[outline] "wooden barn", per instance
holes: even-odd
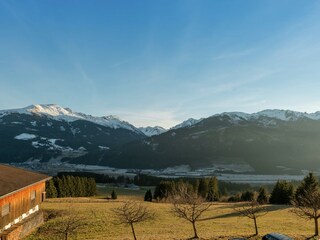
[[[45,199],[45,182],[51,178],[49,176],[25,170],[10,166],[0,164],[0,240],[15,239],[19,239],[19,236],[10,237],[10,233],[18,226],[20,227],[18,235],[24,235],[20,232],[29,232],[33,229],[23,229],[22,223],[37,215],[36,213],[39,212],[41,202]],[[34,226],[38,224],[30,224]]]

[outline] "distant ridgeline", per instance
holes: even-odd
[[[87,197],[96,195],[96,183],[94,178],[81,177],[75,176],[64,176],[60,177],[54,177],[50,180],[48,182],[46,185],[46,189],[47,197],[50,198],[56,198],[56,197],[60,198],[67,197]]]
[[[170,129],[139,129],[128,123],[113,116],[95,117],[81,113],[76,113],[69,109],[50,104],[48,105],[35,105],[24,108],[0,111],[0,149],[1,163],[24,163],[28,159],[27,164],[41,164],[51,159],[52,162],[66,162],[76,164],[101,165],[110,167],[128,169],[164,169],[184,165],[188,165],[192,170],[205,169],[209,168],[214,171],[233,172],[254,172],[258,174],[300,174],[302,170],[320,169],[320,150],[319,146],[320,136],[320,112],[310,114],[285,110],[267,110],[252,114],[234,112],[217,114],[204,119],[194,120],[189,120]]]

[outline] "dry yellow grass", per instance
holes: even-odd
[[[72,198],[68,199],[52,199],[45,202],[42,206],[44,210],[64,210],[71,207],[80,214],[85,217],[87,225],[80,230],[74,239],[88,239],[107,240],[132,239],[130,228],[126,226],[114,225],[112,220],[116,217],[111,210],[121,205],[126,198],[121,198],[115,201],[90,198]],[[234,204],[230,203],[215,203],[205,215],[204,218],[213,218],[209,220],[197,223],[199,236],[203,239],[229,239],[232,237],[248,237],[253,234],[254,230],[252,220],[240,216],[233,211]],[[171,213],[171,203],[151,203],[145,202],[146,206],[155,213],[156,217],[154,221],[144,223],[136,225],[136,232],[139,240],[160,240],[187,239],[193,236],[192,227],[188,222],[177,218]],[[258,219],[259,232],[261,236],[267,233],[274,232],[279,232],[290,236],[296,239],[305,239],[313,234],[313,222],[301,219],[290,212],[290,208],[285,206],[270,206],[270,212],[266,215]],[[61,239],[61,236],[56,236],[52,238],[45,234],[35,233],[26,239],[28,240],[43,239]],[[50,221],[45,224],[43,227],[50,226]],[[57,219],[51,221],[59,221],[59,217]],[[250,239],[261,239],[258,237]]]

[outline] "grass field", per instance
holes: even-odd
[[[84,217],[86,225],[79,230],[77,236],[73,236],[69,239],[92,239],[103,240],[108,239],[112,240],[133,239],[129,227],[120,225],[115,225],[114,220],[116,217],[111,210],[121,205],[127,199],[141,200],[143,196],[144,191],[138,192],[134,194],[127,195],[129,190],[123,189],[118,189],[118,200],[106,200],[101,197],[97,198],[80,198],[50,199],[43,203],[42,208],[47,211],[72,209],[75,212]],[[205,215],[204,218],[212,218],[212,220],[202,221],[198,223],[198,233],[201,239],[229,239],[232,237],[249,237],[254,233],[253,222],[249,219],[238,215],[233,211],[234,204],[230,203],[215,203]],[[175,217],[172,213],[170,203],[150,203],[146,202],[145,204],[149,209],[155,213],[156,218],[152,221],[136,225],[136,232],[139,240],[177,240],[187,239],[193,236],[192,227],[189,223]],[[290,212],[290,208],[285,206],[269,206],[270,212],[266,215],[258,219],[258,223],[260,236],[272,232],[279,232],[290,236],[295,239],[305,239],[313,235],[313,222],[299,218]],[[45,231],[36,232],[25,240],[62,239],[59,235],[51,236]],[[63,220],[60,217],[50,220],[39,229],[50,229],[50,226],[56,222],[63,225]],[[261,239],[261,237],[253,237],[250,239]],[[109,192],[110,189],[106,189],[101,192]]]
[[[121,199],[121,195],[123,197],[128,197],[128,195],[131,199],[135,199],[139,200],[143,199],[143,198],[145,194],[148,189],[154,190],[155,187],[140,187],[140,189],[121,188],[104,185],[98,185],[97,188],[98,193],[98,197],[103,198],[112,196],[111,195],[112,190],[115,190],[116,192],[119,196]]]

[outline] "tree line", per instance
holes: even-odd
[[[46,195],[48,198],[52,198],[75,197],[85,197],[94,196],[96,193],[96,183],[94,178],[81,177],[73,176],[64,176],[60,177],[54,177],[46,183]]]
[[[121,176],[113,177],[115,176],[110,176],[106,174],[102,174],[89,172],[60,172],[56,175],[61,178],[64,176],[84,177],[89,178],[94,178],[97,184],[98,183],[118,184],[130,184],[134,183],[134,179],[130,179],[129,177]]]
[[[194,193],[210,202],[219,200],[221,193],[219,189],[218,180],[215,176],[210,178],[206,178],[198,179],[192,182],[185,181],[181,179],[178,181],[161,181],[156,187],[154,191],[153,198],[158,201],[166,200],[171,198],[171,197],[176,195],[180,192],[183,187],[189,193]],[[147,192],[145,198],[146,200],[147,193],[150,197],[150,192]]]
[[[181,181],[188,182],[193,185],[197,184],[198,179],[194,178],[181,177],[177,178],[165,178],[143,174],[139,173],[140,174],[135,175],[133,179],[125,176],[110,176],[107,174],[103,174],[88,172],[60,172],[56,175],[61,178],[64,176],[69,176],[93,178],[95,179],[96,183],[117,184],[134,184],[140,186],[155,186],[159,184],[163,181],[172,181],[177,182]],[[236,183],[220,181],[219,184],[219,190],[222,195],[227,195],[247,189],[251,188],[250,184],[246,183]]]
[[[224,200],[231,202],[251,201],[255,199],[261,204],[281,204],[288,205],[292,204],[293,200],[297,199],[307,187],[317,185],[317,179],[313,173],[309,173],[299,186],[295,188],[294,183],[283,180],[278,180],[269,194],[266,187],[261,187],[257,190],[249,189],[230,196],[227,191],[220,187],[226,184],[225,182],[221,182],[215,177],[198,179],[190,181],[185,179],[173,180],[161,180],[156,186],[153,195],[149,189],[144,199],[152,200],[153,199],[158,201],[167,200],[183,185],[187,188],[189,192],[194,192],[208,201],[220,201],[224,195]]]

